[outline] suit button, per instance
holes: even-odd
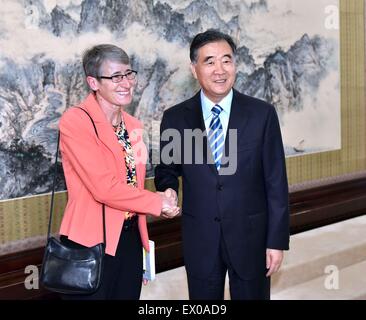
[[[222,184],[218,184],[217,187],[218,190],[221,191],[223,190],[223,185]]]
[[[219,217],[215,217],[214,220],[216,222],[221,222],[221,219]]]

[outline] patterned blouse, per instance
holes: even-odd
[[[122,146],[125,152],[125,160],[127,180],[127,184],[137,188],[137,181],[136,168],[134,156],[132,147],[127,130],[124,123],[123,118],[118,126],[114,126],[114,130],[119,142]],[[125,219],[129,219],[136,214],[135,213],[129,212],[125,212]]]

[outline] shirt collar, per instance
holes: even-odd
[[[203,90],[202,89],[200,93],[201,103],[202,107],[203,117],[205,120],[212,116],[212,109],[216,104],[220,105],[223,110],[221,111],[229,115],[231,107],[233,95],[233,90],[231,89],[230,91],[220,102],[216,103],[212,102],[211,100],[207,98],[203,92]]]

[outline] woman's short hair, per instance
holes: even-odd
[[[125,51],[118,47],[114,45],[108,44],[101,44],[92,47],[86,50],[83,54],[82,60],[83,66],[84,71],[86,76],[91,76],[97,78],[102,75],[100,73],[101,71],[101,67],[104,62],[107,61],[117,62],[122,64],[129,65],[130,61],[129,57]]]
[[[226,41],[230,46],[232,50],[234,56],[236,53],[236,45],[231,37],[227,34],[223,33],[218,30],[213,29],[209,29],[205,31],[205,32],[197,34],[193,39],[190,46],[190,59],[192,63],[196,63],[197,62],[198,54],[198,50],[205,45],[209,43],[221,41]]]

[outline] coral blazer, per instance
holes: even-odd
[[[63,167],[68,193],[68,200],[60,228],[60,234],[65,235],[71,240],[88,247],[103,242],[102,202],[105,204],[106,232],[106,253],[113,256],[115,255],[124,221],[124,215],[126,211],[138,213],[138,225],[143,246],[149,251],[146,214],[159,216],[162,208],[162,202],[159,195],[144,189],[144,185],[146,169],[147,151],[142,139],[142,124],[135,118],[125,112],[122,113],[130,138],[135,157],[138,188],[127,185],[124,151],[117,138],[111,125],[107,120],[93,93],[91,93],[79,106],[87,111],[93,119],[98,133],[98,138],[91,121],[85,112],[77,108],[71,108],[66,111],[61,118],[59,126],[60,130],[60,147]]]

